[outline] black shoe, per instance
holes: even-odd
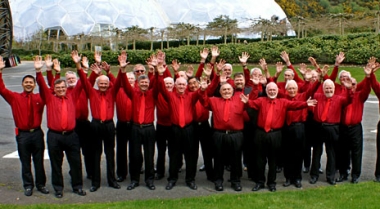
[[[257,184],[253,187],[252,191],[258,191],[263,188],[264,188],[266,187],[262,184]]]
[[[352,178],[351,183],[356,184],[359,182],[358,179],[359,178]]]
[[[336,179],[336,182],[341,182],[349,180],[348,179],[347,175],[340,175],[339,178]]]
[[[156,173],[155,180],[160,180],[164,178],[164,175],[157,174]]]
[[[193,190],[197,190],[197,184],[196,186],[195,182],[187,182],[186,184],[189,188]]]
[[[295,187],[297,188],[301,188],[302,187],[301,180],[296,180],[294,183]]]
[[[171,190],[175,185],[175,182],[168,182],[168,184],[167,184],[165,189],[167,190]]]
[[[327,180],[327,183],[331,185],[336,185],[336,181],[332,180]]]
[[[323,174],[324,170],[323,172],[323,169],[319,168],[318,172],[320,173],[318,174]]]
[[[374,181],[375,182],[379,182],[380,184],[380,176],[378,177],[376,177]]]
[[[229,171],[230,173],[231,169],[231,166],[229,165],[227,166],[225,166],[225,170]]]
[[[49,190],[45,187],[40,187],[36,189],[38,190],[38,191],[44,194],[49,194]]]
[[[303,173],[309,173],[310,169],[309,167],[304,167],[303,169]]]
[[[291,181],[288,179],[286,179],[286,180],[283,184],[284,187],[287,187],[291,185]]]
[[[218,191],[223,191],[223,186],[221,182],[215,182],[215,190]]]
[[[277,167],[276,170],[277,173],[281,173],[282,171],[282,167]]]
[[[122,182],[126,179],[123,177],[117,177],[116,181],[118,182]]]
[[[200,172],[205,171],[205,165],[202,165],[199,169]]]
[[[309,181],[310,184],[315,184],[318,180],[318,178],[316,177],[311,177]]]
[[[89,191],[92,192],[93,192],[97,191],[99,187],[93,186],[91,186]]]
[[[73,193],[80,195],[78,196],[86,196],[86,192],[84,190],[80,189],[75,189],[74,188]]]
[[[269,187],[269,191],[271,192],[275,192],[276,190],[276,186],[272,185],[270,186]]]
[[[127,188],[127,190],[132,190],[139,186],[139,183],[135,182],[132,182]]]
[[[26,190],[25,188],[24,195],[27,196],[31,196],[33,194],[33,190],[31,188],[27,188]]]
[[[109,184],[109,188],[110,187],[117,189],[120,189],[121,188],[119,184],[116,182],[111,183],[113,184]]]
[[[146,185],[148,189],[153,190],[155,190],[156,189],[153,183],[150,183]]]
[[[236,183],[232,183],[231,186],[234,190],[235,191],[241,191],[242,189],[240,182],[234,182]]]
[[[62,198],[63,196],[63,192],[61,191],[56,191],[55,193],[55,197],[58,198]]]

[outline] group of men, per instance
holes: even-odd
[[[312,70],[301,64],[300,69],[303,79],[298,76],[286,52],[282,52],[281,56],[287,67],[284,73],[285,82],[276,81],[284,67],[280,61],[276,65],[276,74],[271,78],[265,59],[260,60],[261,69],[253,68],[250,72],[246,65],[250,54],[243,52],[239,58],[244,72],[233,74],[233,67],[224,60],[216,61],[220,53],[217,47],[212,47],[210,63],[205,63],[210,52],[207,48],[200,52],[201,62],[194,77],[192,66],[186,72],[179,71],[180,63],[176,60],[172,60],[173,78],[165,61],[165,54],[160,51],[147,59],[148,74],[143,64],[134,65],[133,72],[127,72],[127,54],[123,51],[118,57],[120,69],[116,78],[111,72],[110,65],[101,60],[101,52],[95,52],[95,63],[90,66],[87,57],[81,57],[76,50],[71,53],[80,80],[73,71],[66,72],[64,80],[60,78],[60,62],[47,54],[44,61],[37,55],[34,60],[36,79],[29,74],[22,79],[23,93],[10,92],[5,86],[1,75],[5,65],[0,59],[0,93],[11,106],[16,128],[16,140],[22,168],[22,177],[26,196],[32,195],[34,186],[45,195],[50,192],[45,188],[46,179],[43,162],[44,136],[41,126],[43,110],[46,104],[47,126],[47,143],[52,172],[52,184],[57,198],[63,197],[62,161],[65,154],[70,166],[71,185],[74,193],[84,197],[81,154],[82,150],[87,178],[91,180],[90,192],[96,192],[101,184],[101,156],[104,148],[106,158],[107,180],[109,187],[120,189],[118,182],[124,181],[129,173],[131,181],[126,190],[132,190],[139,186],[142,166],[145,170],[144,181],[148,189],[155,190],[154,180],[159,180],[165,177],[166,148],[169,156],[169,169],[166,190],[171,190],[176,184],[184,159],[186,167],[185,182],[190,189],[197,190],[195,181],[200,142],[207,179],[215,184],[215,190],[222,192],[225,166],[229,166],[231,187],[236,191],[241,191],[242,161],[247,168],[248,177],[256,183],[252,190],[257,191],[267,186],[270,192],[276,191],[276,178],[278,167],[283,167],[286,180],[282,186],[288,187],[293,184],[298,188],[302,187],[302,168],[310,173],[310,184],[318,182],[321,157],[325,142],[327,156],[326,179],[331,185],[347,180],[352,165],[351,183],[357,183],[360,176],[363,144],[362,117],[364,104],[372,87],[378,97],[380,93],[380,85],[374,74],[380,66],[372,56],[364,68],[365,78],[359,83],[344,69],[338,74],[338,68],[344,59],[344,53],[337,54],[333,72],[328,76],[328,66],[320,68],[313,57],[308,59],[316,69]],[[376,180],[380,182],[380,164],[379,157],[376,167]],[[40,72],[45,62],[48,83]],[[35,167],[35,184],[31,170],[31,156]],[[116,127],[114,121],[114,107],[116,107],[117,119]],[[267,162],[269,167],[267,179],[264,175]],[[32,93],[38,82],[39,94]],[[116,170],[115,165],[115,132],[116,136]],[[153,162],[157,145],[157,161]],[[89,118],[88,100],[91,113],[91,122]],[[312,161],[310,155],[311,145],[313,148]],[[339,75],[340,84],[334,82]],[[336,169],[341,175],[335,178]],[[87,77],[89,68],[92,74]]]

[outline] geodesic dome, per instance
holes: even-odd
[[[270,19],[271,16],[276,15],[281,19],[286,17],[285,13],[274,0],[237,0],[233,1],[227,0],[210,0],[206,1],[196,0],[9,0],[11,6],[14,29],[14,35],[16,39],[24,39],[31,36],[38,30],[57,29],[63,30],[66,35],[70,36],[80,34],[89,34],[95,29],[97,25],[109,25],[113,28],[117,28],[121,29],[137,25],[141,28],[166,28],[172,23],[177,23],[181,22],[204,26],[218,16],[223,15],[227,15],[232,19],[237,19],[239,23],[239,27],[246,27],[250,24],[249,20],[260,18]]]

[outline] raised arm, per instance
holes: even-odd
[[[41,70],[43,66],[42,56],[35,56],[34,59],[34,65],[36,72],[36,79],[38,86],[39,84],[39,89],[40,95],[42,99],[46,103],[53,94],[51,94],[51,92],[44,79]]]

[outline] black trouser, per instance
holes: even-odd
[[[257,172],[257,176],[256,183],[264,185],[265,183],[265,167],[267,163],[269,168],[268,173],[267,186],[276,186],[276,170],[278,153],[281,147],[282,134],[281,130],[277,130],[266,133],[262,128],[258,128],[254,139],[254,153],[256,160],[256,167],[255,171]]]
[[[291,181],[302,180],[302,171],[303,153],[305,142],[305,128],[304,123],[294,123],[284,127],[284,134],[282,138],[282,142],[284,150],[284,174],[285,178]]]
[[[73,190],[81,189],[83,185],[82,173],[82,169],[80,149],[80,143],[77,134],[73,132],[63,135],[59,133],[49,130],[47,136],[48,151],[50,159],[51,164],[52,176],[52,184],[55,191],[62,191],[64,187],[64,184],[62,172],[62,166],[64,154],[63,152],[65,152],[68,163],[69,163],[70,169],[69,173],[71,177],[71,184]]]
[[[178,179],[178,173],[180,162],[182,158],[183,153],[185,157],[186,169],[186,173],[185,180],[187,183],[194,182],[197,168],[197,164],[199,151],[199,142],[194,137],[193,126],[190,124],[182,128],[178,126],[172,125],[173,137],[169,139],[168,145],[169,159],[169,174],[168,181],[175,183]]]
[[[139,183],[140,178],[140,174],[142,162],[142,150],[141,146],[143,146],[144,151],[145,173],[145,182],[148,184],[153,183],[154,179],[154,163],[155,141],[155,129],[153,124],[149,125],[142,126],[134,124],[132,126],[131,137],[129,141],[129,157],[130,159],[129,166],[131,182]]]
[[[215,149],[214,151],[215,155],[214,161],[215,175],[215,182],[223,183],[224,179],[223,177],[224,173],[224,166],[227,159],[230,164],[231,168],[230,175],[230,179],[231,183],[235,183],[240,182],[240,178],[242,175],[242,147],[244,138],[242,132],[240,131],[230,133],[214,130],[213,137]]]
[[[326,174],[326,179],[331,181],[335,181],[336,163],[336,151],[338,150],[339,132],[339,125],[325,124],[320,124],[320,128],[318,132],[319,134],[319,140],[315,144],[313,148],[313,155],[311,172],[310,173],[311,177],[319,178],[319,174],[320,162],[323,149],[323,141],[325,145],[327,157]]]
[[[248,179],[249,178],[254,180],[255,178],[254,163],[255,161],[253,151],[253,142],[255,135],[257,127],[252,120],[244,123],[243,136],[244,134],[243,147],[243,162],[247,168]]]
[[[91,123],[91,127],[94,135],[93,141],[94,149],[93,148],[94,156],[94,171],[92,181],[92,186],[96,187],[100,187],[101,177],[101,157],[103,150],[103,143],[104,145],[104,151],[106,156],[107,170],[107,183],[111,186],[116,182],[115,173],[115,150],[114,152],[115,144],[115,126],[112,120],[104,122],[98,121],[100,120],[93,119]]]
[[[90,121],[86,120],[76,120],[76,124],[75,131],[77,134],[79,138],[80,144],[82,150],[82,154],[84,157],[84,161],[86,172],[88,177],[92,177],[93,173],[94,165],[93,158],[94,160],[94,152],[92,152],[93,140],[92,132],[91,129],[91,125]]]
[[[38,188],[44,187],[46,182],[46,178],[44,166],[44,150],[45,148],[44,135],[43,131],[39,128],[33,132],[23,131],[19,131],[19,133],[16,137],[17,145],[18,152],[21,164],[22,172],[23,186],[26,190],[28,188],[33,189],[35,185]],[[31,169],[31,157],[33,158],[33,162],[35,171],[35,184],[33,182],[33,175]]]
[[[129,122],[117,121],[116,126],[116,145],[117,143],[116,150],[116,164],[117,170],[116,168],[116,173],[118,177],[126,178],[128,173],[128,169],[127,150],[127,145],[129,138],[130,140],[132,124],[133,123]]]
[[[341,175],[348,175],[347,171],[350,166],[350,161],[352,161],[352,170],[351,174],[352,178],[359,178],[361,174],[362,161],[363,143],[363,131],[362,124],[361,123],[351,126],[346,126],[342,125],[340,132],[339,143],[340,149],[338,158],[340,163],[338,168]]]
[[[215,174],[214,175],[213,154],[213,145],[214,143],[212,137],[212,131],[209,123],[207,119],[206,121],[200,122],[194,122],[194,134],[195,140],[200,142],[205,168],[206,175],[208,180],[214,180]]]
[[[308,115],[307,120],[305,123],[305,145],[303,155],[303,163],[305,168],[310,168],[312,157],[311,159],[312,154],[311,149],[318,140],[318,136],[319,126],[320,126],[317,122],[313,120],[313,113],[310,113],[309,111]]]
[[[156,136],[157,156],[156,167],[157,171],[157,175],[164,176],[165,174],[165,162],[166,155],[167,143],[172,135],[172,127],[170,126],[166,126],[158,124],[156,126]]]

